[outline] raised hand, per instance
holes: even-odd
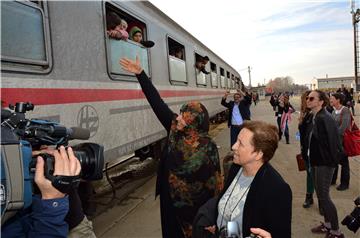
[[[120,59],[119,63],[123,69],[129,72],[137,74],[140,74],[142,71],[143,70],[140,64],[140,61],[137,55],[136,57],[136,61],[133,61],[129,59],[125,58]]]

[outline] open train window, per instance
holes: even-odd
[[[203,72],[207,72],[208,75],[208,73],[206,70],[206,64],[204,64],[204,57],[206,56],[203,56],[197,53],[195,53],[195,68],[196,84],[199,86],[206,86],[206,74]]]
[[[240,78],[239,77],[235,77],[235,87],[236,89],[240,89]]]
[[[225,75],[225,71],[224,69],[220,67],[220,84],[221,88],[226,88],[226,82]]]
[[[52,65],[50,53],[50,37],[46,2],[42,3],[10,1],[3,1],[1,5],[1,62],[2,70],[14,71],[46,73],[50,71]]]
[[[231,82],[230,77],[230,72],[228,71],[226,72],[226,76],[227,80],[226,78],[227,84],[227,88],[230,89],[231,88],[231,84],[230,80]]]
[[[176,41],[169,37],[168,38],[168,54],[169,70],[171,84],[172,83],[188,84],[187,83],[186,65],[185,58],[185,49],[184,45]]]
[[[218,86],[218,80],[217,69],[217,65],[215,63],[211,62],[210,62],[211,78],[211,85],[213,88],[217,88]]]
[[[234,89],[235,87],[235,78],[233,74],[231,74],[231,88]]]
[[[136,42],[139,32],[142,37],[142,40],[146,40],[147,36],[147,28],[145,23],[138,18],[120,9],[113,4],[106,2],[105,7],[105,17],[107,53],[108,63],[108,70],[113,79],[125,79],[120,76],[131,76],[126,78],[127,80],[136,81],[134,74],[124,71],[118,63],[120,58],[128,58],[134,60],[138,56],[142,67],[146,73],[150,78],[149,63],[149,54],[147,49],[140,42]],[[119,25],[125,25],[126,27],[121,28]]]

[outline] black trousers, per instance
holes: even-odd
[[[230,147],[231,147],[236,143],[237,139],[239,133],[242,128],[242,126],[233,126],[233,124],[230,128],[230,139],[231,139],[230,143]]]
[[[341,185],[348,186],[349,186],[350,177],[350,173],[349,162],[348,156],[344,155],[345,156],[342,156],[340,161],[341,169],[341,174],[340,181]],[[332,184],[335,184],[337,179],[338,173],[338,165],[335,169],[332,179]]]

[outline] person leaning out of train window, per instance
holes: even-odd
[[[161,213],[162,235],[167,238],[191,237],[192,231],[192,222],[200,206],[220,192],[222,184],[222,181],[219,158],[217,147],[214,141],[208,136],[209,124],[209,116],[207,110],[204,105],[197,101],[192,101],[185,104],[181,107],[179,114],[175,114],[163,100],[149,78],[140,66],[139,58],[136,56],[136,62],[124,58],[120,60],[120,64],[124,70],[131,72],[135,74],[146,97],[155,114],[163,126],[167,131],[168,135],[167,144],[163,152],[159,163],[156,190],[156,195],[160,195],[160,207]]]
[[[197,55],[196,59],[195,66],[199,71],[205,74],[209,74],[208,70],[207,72],[205,68],[205,67],[209,60],[208,56],[203,56],[205,57],[199,56]]]
[[[174,50],[173,56],[179,59],[183,60],[183,49],[180,47],[176,47]]]
[[[109,37],[115,39],[119,40],[123,40],[127,41],[127,40],[129,36],[128,32],[126,30],[128,26],[127,22],[123,19],[122,19],[114,12],[110,12],[112,11],[108,12],[106,17],[107,25],[107,33]]]
[[[292,192],[290,186],[286,183],[278,172],[271,166],[270,162],[278,146],[278,132],[276,126],[260,121],[246,121],[238,136],[236,143],[232,147],[234,154],[233,163],[231,167],[222,193],[217,197],[211,199],[199,209],[199,211],[194,220],[193,229],[193,238],[214,237],[226,237],[228,223],[235,224],[238,231],[238,237],[248,237],[252,233],[259,234],[263,234],[263,237],[286,238],[291,238],[292,196]]]
[[[150,48],[154,46],[156,44],[152,41],[147,41],[143,40],[143,35],[142,31],[139,27],[135,26],[133,26],[130,30],[130,40],[131,40],[140,44],[147,48]]]
[[[34,180],[41,193],[33,196],[32,204],[30,209],[26,209],[18,213],[4,224],[1,227],[1,237],[61,237],[65,238],[68,234],[68,225],[65,220],[65,217],[69,210],[69,200],[67,194],[60,191],[52,185],[51,181],[45,178],[44,173],[44,159],[40,156],[38,156],[36,166]],[[55,157],[54,171],[54,175],[60,175],[64,177],[68,177],[78,176],[81,170],[81,166],[79,160],[75,156],[71,147],[66,150],[62,145],[59,150],[53,150],[39,151],[38,155],[45,152]],[[36,155],[35,150],[33,155]]]

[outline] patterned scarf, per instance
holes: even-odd
[[[182,227],[185,237],[191,237],[191,227],[193,219],[199,207],[218,192],[222,181],[221,177],[218,153],[216,145],[208,135],[209,125],[209,118],[207,110],[200,102],[192,101],[182,106],[180,112],[186,124],[182,131],[177,129],[176,115],[174,115],[169,136],[168,153],[169,175],[168,179],[170,196],[172,200],[173,205],[176,210],[176,215]]]

